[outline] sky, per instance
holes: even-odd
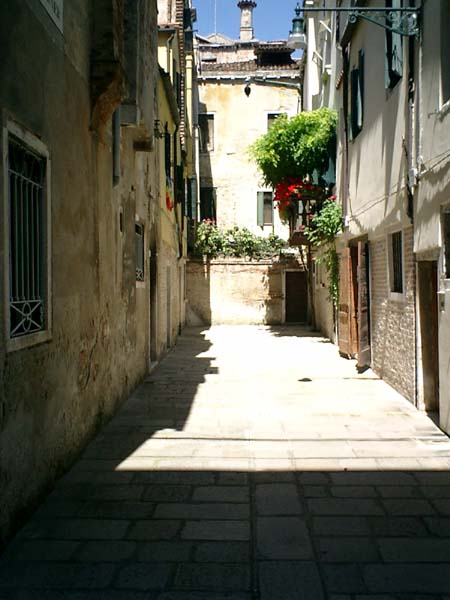
[[[253,10],[255,38],[264,41],[286,39],[291,28],[297,0],[257,0],[257,7]],[[224,34],[234,39],[239,39],[240,15],[240,10],[237,6],[238,0],[193,0],[193,5],[197,10],[197,21],[194,25],[200,35],[207,35],[214,32],[214,25],[215,3],[217,6],[217,32]]]

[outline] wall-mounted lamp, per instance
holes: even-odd
[[[161,123],[160,120],[156,119],[154,121],[154,137],[158,139],[162,139],[164,136],[164,132],[162,129]]]
[[[341,12],[348,13],[348,22],[352,24],[356,23],[359,18],[363,19],[402,36],[412,37],[413,36],[419,37],[420,33],[419,20],[420,8],[416,7],[402,7],[398,8],[386,7],[366,7],[362,8],[354,7],[304,7],[305,12]],[[299,8],[297,3],[296,13]]]
[[[246,77],[245,82],[244,92],[248,98],[252,92],[251,84],[253,84],[271,87],[281,87],[296,90],[300,96],[302,89],[300,84],[292,82],[287,81],[283,81],[276,77],[272,77],[263,75],[265,76],[260,76]]]
[[[304,30],[304,20],[301,14],[301,10],[300,5],[301,4],[297,3],[295,11],[295,16],[292,22],[292,29],[289,33],[287,44],[289,48],[297,49],[301,49],[306,48],[307,44],[306,36]]]

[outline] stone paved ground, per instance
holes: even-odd
[[[143,384],[114,419],[91,444],[12,543],[0,562],[0,600],[249,600],[256,597],[265,600],[450,600],[450,441],[427,418],[369,372],[358,376],[353,362],[339,358],[335,347],[318,337],[296,328],[216,327],[203,332],[189,329],[181,338],[177,347]]]

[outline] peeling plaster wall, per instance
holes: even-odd
[[[274,227],[269,226],[259,227],[257,223],[257,190],[271,190],[264,186],[261,173],[257,170],[256,163],[249,157],[248,147],[267,131],[267,114],[272,113],[285,113],[293,117],[299,109],[299,95],[295,89],[279,88],[252,84],[249,98],[244,93],[245,81],[227,81],[222,82],[206,81],[199,86],[200,104],[199,113],[207,112],[214,115],[214,151],[200,155],[201,186],[217,188],[217,222],[220,227],[245,226],[256,234],[266,236],[273,232],[286,240],[289,235],[288,227],[281,223],[277,210],[274,210]]]
[[[134,226],[136,216],[144,223],[147,237],[152,223],[152,199],[156,192],[154,155],[134,152],[134,128],[121,128],[121,170],[119,184],[112,186],[111,120],[107,117],[100,130],[93,130],[90,82],[90,66],[93,7],[88,0],[64,3],[64,33],[60,33],[39,3],[26,0],[10,0],[2,9],[0,24],[0,55],[8,58],[0,63],[0,114],[17,122],[45,143],[52,159],[51,192],[52,287],[53,331],[49,342],[10,353],[5,351],[5,288],[1,277],[0,412],[0,545],[5,542],[40,497],[66,469],[99,427],[108,420],[122,401],[148,370],[149,295],[148,280],[138,286],[135,280],[135,253]],[[152,40],[149,50],[153,57],[150,62],[156,67],[156,2],[146,2],[148,18],[145,34]],[[2,269],[7,253],[2,230],[0,248]],[[2,208],[7,200],[3,194],[4,172],[0,172]],[[154,90],[155,73],[150,69],[147,73]],[[121,210],[123,214],[123,231],[119,226]],[[115,8],[120,9],[120,2],[112,2]]]

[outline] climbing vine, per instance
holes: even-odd
[[[322,256],[317,259],[317,262],[323,262],[325,266],[328,276],[328,286],[329,298],[335,308],[338,304],[339,292],[339,268],[338,255],[336,250],[335,237],[341,228],[342,220],[342,212],[341,205],[336,202],[336,197],[332,196],[323,203],[322,207],[311,219],[311,226],[305,230],[305,234],[312,245],[319,249],[322,249]]]

